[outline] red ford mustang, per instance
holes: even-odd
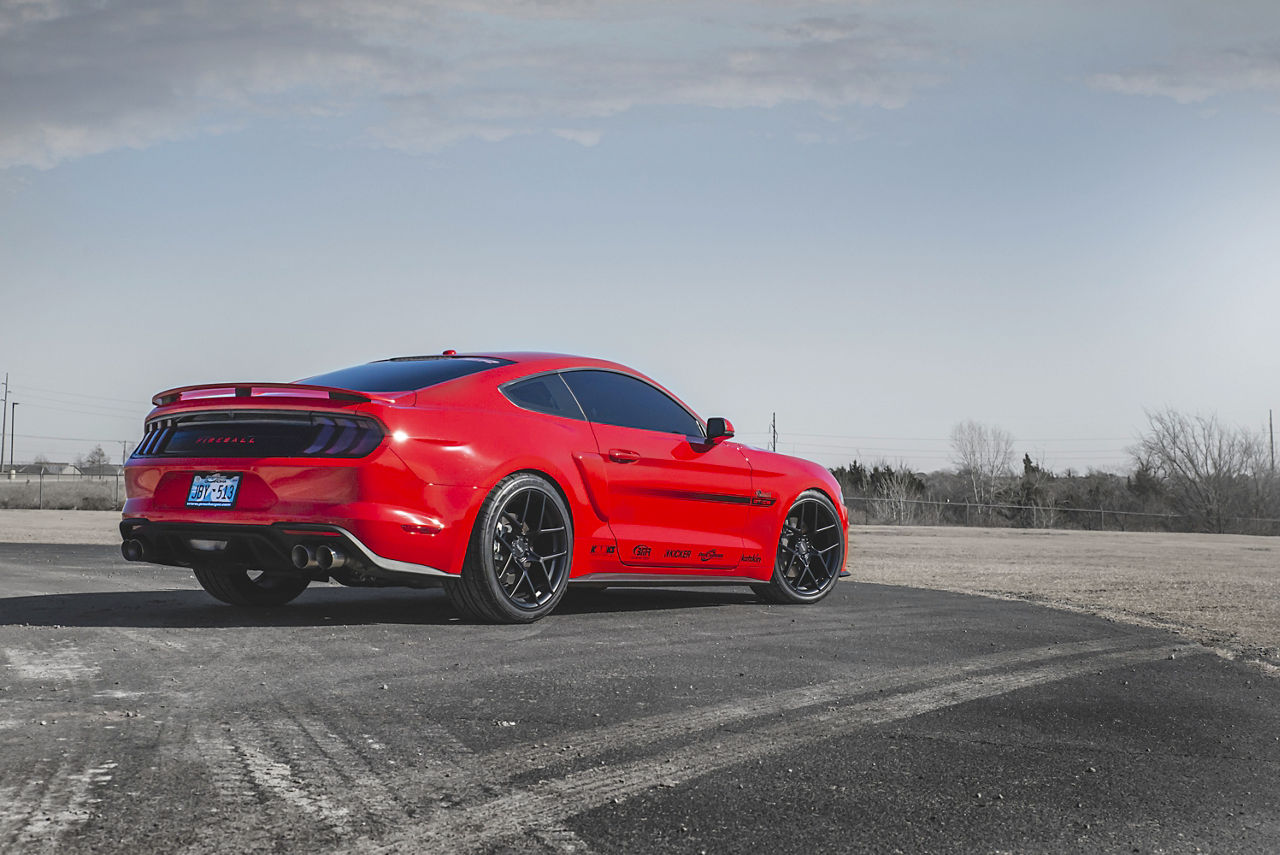
[[[293,383],[234,383],[178,388],[156,395],[143,439],[126,467],[127,500],[121,525],[125,559],[190,567],[208,594],[236,606],[280,605],[299,595],[311,581],[333,580],[351,586],[444,587],[455,608],[471,618],[498,622],[531,622],[553,610],[569,586],[746,584],[774,603],[812,603],[828,595],[843,570],[848,518],[836,481],[818,464],[733,443],[733,427],[725,418],[700,419],[672,394],[642,374],[612,362],[562,355],[526,353],[462,355],[447,350],[443,355],[389,359],[327,373]]]

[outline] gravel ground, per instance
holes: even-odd
[[[116,511],[40,510],[0,509],[0,543],[26,543],[103,545],[118,544],[120,540],[119,525],[122,516]]]
[[[850,570],[858,580],[1024,600],[1148,626],[1172,629],[1227,656],[1254,660],[1274,676],[1280,663],[1280,538],[1226,535],[871,526],[853,526]]]
[[[853,526],[850,571],[860,581],[943,590],[1022,600],[1064,608],[1137,624],[1172,629],[1227,655],[1257,661],[1271,674],[1280,671],[1280,539],[1229,535],[1169,534],[928,527]],[[0,510],[0,543],[115,544],[119,540],[117,512]]]

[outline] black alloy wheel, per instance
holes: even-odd
[[[573,538],[571,514],[556,488],[544,477],[531,473],[519,473],[501,480],[487,498],[478,516],[460,580],[446,584],[446,590],[456,609],[470,617],[496,623],[528,623],[548,614],[558,603],[566,591],[572,558]]]
[[[258,607],[282,605],[296,598],[310,584],[310,579],[295,573],[264,571],[240,568],[228,569],[195,566],[193,571],[197,579],[206,592],[221,601],[232,605]]]
[[[775,560],[774,574],[768,584],[752,586],[756,593],[769,602],[784,604],[814,603],[830,593],[842,569],[845,553],[844,535],[835,506],[827,496],[815,489],[802,494],[791,507],[784,518]]]

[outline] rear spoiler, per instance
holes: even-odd
[[[154,406],[165,406],[186,400],[228,398],[241,399],[259,397],[286,397],[323,399],[354,403],[368,403],[375,399],[364,393],[331,387],[290,383],[217,383],[174,388],[159,393],[151,399]]]

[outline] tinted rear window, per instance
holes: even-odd
[[[429,357],[424,358],[386,360],[347,368],[303,379],[297,382],[365,392],[393,392],[420,389],[509,363],[508,360],[466,357]]]
[[[581,420],[584,416],[559,374],[549,374],[520,381],[502,387],[503,394],[515,404],[523,409]]]

